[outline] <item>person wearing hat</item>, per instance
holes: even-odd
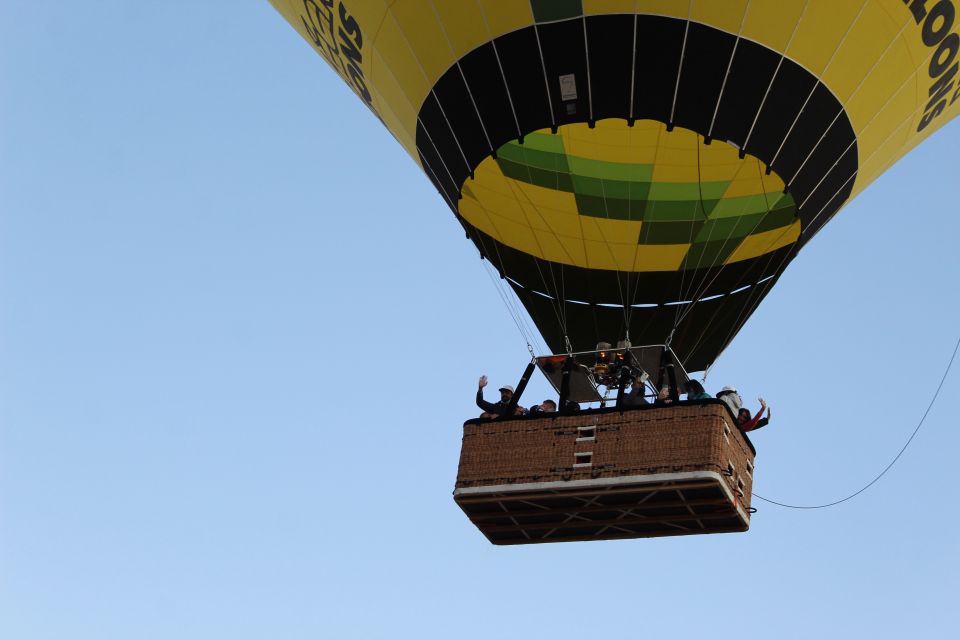
[[[484,400],[483,395],[483,389],[487,384],[488,380],[486,375],[482,375],[479,380],[479,384],[476,399],[477,406],[485,411],[480,418],[497,418],[506,415],[510,403],[514,393],[513,387],[509,385],[504,385],[499,389],[501,396],[500,402],[494,403]],[[515,413],[521,415],[527,411],[518,406]]]
[[[725,386],[716,395],[716,397],[724,402],[730,409],[733,415],[737,416],[743,403],[735,387],[729,386]]]

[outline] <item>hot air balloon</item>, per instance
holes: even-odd
[[[426,173],[479,251],[515,292],[552,352],[535,360],[565,399],[594,399],[598,382],[623,392],[619,366],[649,372],[657,385],[670,383],[674,394],[690,372],[707,370],[742,327],[797,253],[840,209],[897,160],[960,112],[960,0],[465,0],[271,0],[276,8],[346,82]],[[532,420],[550,437],[511,440],[492,423],[466,425],[456,499],[492,542],[506,543],[745,530],[749,523],[753,447],[721,406],[707,401],[639,411],[610,410]],[[620,453],[634,446],[637,424],[664,421],[668,410],[673,431],[643,446],[652,451],[684,425],[710,462],[651,455],[650,460],[604,458],[604,438]],[[509,463],[494,471],[491,452],[525,458],[542,449],[564,449],[535,472]],[[545,495],[537,508],[504,499]],[[619,343],[619,349],[597,349],[602,342]],[[599,486],[610,499],[596,501]],[[637,504],[661,506],[646,513]]]

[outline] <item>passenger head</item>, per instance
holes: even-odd
[[[509,402],[512,398],[514,391],[513,387],[509,385],[503,385],[499,390],[501,394],[501,402]]]
[[[738,414],[738,419],[737,417],[738,424],[744,424],[750,420],[752,416],[749,410],[745,408],[740,408]]]
[[[670,387],[665,385],[660,390],[658,396],[658,401],[666,403],[672,402],[673,400],[671,393]]]
[[[557,409],[556,403],[553,400],[547,399],[540,405],[541,411],[546,412],[555,412]]]
[[[692,396],[700,394],[705,392],[704,388],[699,381],[691,379],[687,381],[685,386],[685,390],[688,396]]]

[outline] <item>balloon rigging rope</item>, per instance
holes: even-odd
[[[857,177],[859,169],[855,169],[848,179],[836,189],[833,195],[810,220],[806,229],[801,230],[801,238],[806,232],[813,225],[828,208],[830,204],[836,199],[847,185]],[[727,338],[724,341],[724,347],[714,360],[715,363],[725,350],[732,336],[739,330],[759,304],[760,299],[758,299],[742,311]],[[876,118],[910,81],[911,76],[905,80],[890,96],[877,112],[864,126],[864,128],[869,128]],[[893,130],[895,134],[908,123],[913,121],[920,109],[918,108],[905,118],[897,128]],[[774,272],[774,277],[778,279],[791,255],[790,252],[786,252],[779,267]],[[855,139],[837,156],[837,160],[833,164],[829,173],[832,172],[842,158],[856,143]],[[804,201],[798,205],[798,209],[803,207],[812,195],[818,191],[824,180],[821,179]],[[879,146],[865,158],[861,164],[862,167],[868,165],[875,155],[881,150]],[[878,175],[888,168],[890,163],[887,163],[887,166],[877,172]],[[930,57],[926,60],[931,60],[935,52],[931,52]],[[774,254],[771,252],[771,262]],[[835,212],[829,216],[831,217],[837,213]],[[806,12],[806,5],[803,11]],[[750,133],[747,140],[749,142]],[[748,311],[745,315],[743,311]]]
[[[534,349],[535,335],[524,319],[522,314],[516,306],[514,302],[511,298],[509,292],[505,291],[505,285],[502,284],[498,275],[493,272],[493,268],[488,261],[483,261],[487,273],[493,283],[496,290],[523,338],[529,349]]]
[[[544,287],[545,292],[551,295],[553,309],[565,340],[568,340],[567,320],[563,297],[564,295],[557,283],[556,275],[553,270],[553,266],[548,263],[550,277],[553,284],[552,290],[545,276],[538,260],[534,257],[533,261]],[[546,221],[525,191],[521,188],[508,181],[511,190],[519,203],[523,199],[529,204],[531,209],[539,214],[542,221],[552,233],[559,246],[564,247],[559,237],[553,229]],[[534,237],[541,255],[545,255],[542,245],[538,239],[525,209],[521,208]],[[527,169],[531,184],[534,182],[530,173],[530,166],[527,162]],[[521,149],[522,153],[526,161],[526,149]],[[562,276],[562,264],[561,266],[561,278]],[[568,259],[572,260],[567,253]],[[499,257],[499,248],[497,250]]]
[[[482,238],[478,236],[483,247],[480,255],[489,276],[509,313],[525,341],[529,351],[542,348],[539,344],[532,345],[536,339],[536,333],[532,328],[517,304],[518,300],[515,293],[508,286],[503,284],[499,273],[495,273],[493,265],[482,257],[484,253],[489,253]],[[499,249],[494,241],[494,248],[502,266],[503,262],[499,254]],[[506,271],[504,266],[504,276],[509,277]]]
[[[850,500],[864,492],[881,479],[894,465],[900,458],[912,442],[917,434],[935,403],[948,376],[957,354],[960,349],[960,338],[959,336],[956,345],[938,386],[932,398],[915,429],[897,454],[885,468],[875,477],[871,481],[855,492],[843,498],[828,503],[816,505],[794,505],[766,498],[755,493],[751,495],[765,502],[782,507],[794,509],[819,509],[834,506]]]
[[[681,293],[681,299],[690,299],[686,305],[678,305],[678,312],[674,322],[674,330],[689,316],[692,310],[728,265],[725,263],[706,272],[699,281],[691,281],[690,289]],[[765,215],[770,213],[772,206],[769,200],[763,177],[763,171],[758,160],[757,167],[761,185],[761,190],[765,204]],[[761,280],[777,275],[784,266],[784,260],[773,274],[766,275],[775,253],[775,248],[770,254],[770,258],[760,273]],[[748,280],[753,279],[752,275],[755,269],[751,269],[748,273],[741,276],[733,290],[739,289]],[[707,326],[725,310],[726,300],[720,303],[708,322]],[[736,321],[734,330],[730,332],[724,340],[725,345],[737,329],[743,316],[743,309]],[[694,352],[706,336],[707,331],[703,331],[689,352]],[[771,242],[771,246],[776,244],[791,227],[783,227],[780,234]],[[760,216],[748,235],[753,235],[759,227],[764,218]],[[761,300],[757,300],[749,305],[751,311],[746,315],[747,319]],[[723,248],[732,239],[732,231],[731,235],[723,239]],[[698,271],[703,256],[701,255],[697,265]],[[761,281],[757,281],[748,286],[757,286]],[[698,146],[698,177],[700,172]],[[707,240],[712,239],[712,232]],[[702,190],[700,197],[702,207]],[[681,313],[680,306],[684,307]]]
[[[722,352],[760,303],[763,297],[754,291],[748,295],[755,295],[754,300],[741,309],[734,323],[721,344],[723,345]],[[776,255],[775,249],[769,253],[769,257],[760,272],[762,278],[778,277],[787,264],[790,253],[786,252],[775,270],[768,276],[763,275],[770,272],[770,267]],[[679,321],[683,321],[716,278],[720,275],[726,265],[723,265],[701,291],[696,294],[693,301]],[[721,303],[705,325],[709,327],[712,323],[724,310],[726,300]],[[771,246],[775,245],[789,231],[790,226],[783,228],[780,234],[771,242]],[[763,194],[766,208],[766,214],[770,212],[771,206],[766,193],[766,188],[762,186],[761,190]],[[746,280],[751,279],[752,269],[739,279],[736,288],[740,287]],[[704,330],[690,351],[695,351],[708,333]],[[758,160],[757,166],[761,184],[763,186],[763,171]],[[760,219],[751,231],[752,235],[760,225]],[[758,286],[762,282],[758,281],[750,286]]]
[[[702,180],[699,136],[694,135],[694,142],[696,157],[697,176],[698,186],[698,201],[697,205],[706,219],[706,213],[703,207]],[[680,322],[680,318],[683,305],[677,303],[674,317],[674,321],[670,333],[667,338],[667,347],[672,340],[672,337]],[[687,269],[681,262],[681,276],[678,294],[677,295],[677,302],[683,301],[685,293],[685,284]],[[696,228],[697,217],[696,212],[691,217],[690,231],[688,238],[688,246],[692,248],[694,236],[694,232]],[[702,259],[702,252],[700,258]]]
[[[674,327],[684,320],[699,300],[706,292],[712,284],[717,278],[727,265],[725,263],[714,273],[712,278],[709,278],[709,271],[704,276],[700,284],[693,288],[693,292],[691,296],[688,292],[682,296],[691,300],[691,303],[687,305],[682,314],[678,314]],[[798,114],[795,118],[790,128],[785,135],[773,158],[768,165],[773,165],[780,154],[783,148],[794,129],[807,104],[813,96],[815,90],[820,83],[818,82],[812,88]],[[856,17],[851,24],[847,31],[834,50],[829,61],[827,63],[827,67],[829,67],[836,57],[838,52],[846,41],[853,29],[853,25],[858,21],[860,16],[864,11],[869,3],[864,1]],[[728,335],[724,342],[724,346],[730,339],[731,335],[742,326],[741,319],[744,323],[759,303],[762,296],[758,296],[754,302],[748,305],[750,310],[744,318],[742,310],[734,326],[735,327],[735,331]],[[794,175],[790,182],[796,179],[796,177],[813,154],[819,144],[829,131],[842,112],[841,110],[824,132],[820,139],[804,160],[800,167]],[[747,141],[742,148],[746,147],[753,132],[753,128],[766,100],[766,94],[762,103],[761,104],[747,137]],[[763,193],[767,208],[768,215],[770,211],[770,203],[767,197],[766,189],[763,185],[763,179],[761,175],[761,190]],[[781,272],[788,260],[785,260],[772,275],[776,278]],[[774,76],[771,80],[770,84],[767,89],[768,94],[781,65],[779,63],[776,72],[775,70]],[[750,234],[751,235],[756,231],[763,219],[761,217],[757,222]],[[838,157],[838,161],[834,163],[834,167],[849,149],[843,151]],[[705,336],[703,332],[697,342],[698,346]],[[796,27],[791,35],[790,39],[791,43],[796,32]],[[804,5],[803,13],[805,14],[809,2]],[[855,92],[862,86],[864,81],[862,79]],[[713,317],[715,317],[720,313],[721,309],[718,309],[715,313]],[[879,63],[879,59],[870,70],[872,71]],[[751,283],[752,287],[760,284],[759,281],[755,283]],[[797,207],[798,211],[806,201],[803,202]],[[778,236],[777,241],[783,236],[783,232]],[[761,273],[762,278],[767,271],[765,270]],[[724,243],[724,248],[729,239],[730,238],[727,238]],[[901,27],[900,33],[901,33],[905,27]],[[889,45],[884,52],[885,53],[889,49]],[[786,256],[790,256],[789,252],[787,252]],[[720,307],[725,306],[721,303]],[[701,203],[702,201],[702,192],[701,194]],[[698,261],[698,270],[700,265]],[[741,280],[740,285],[744,282]],[[751,292],[751,295],[756,292]],[[781,58],[781,64],[783,59]],[[775,244],[775,242],[770,244]]]
[[[614,252],[607,235],[601,230],[600,235],[603,239],[604,245],[608,252],[615,269],[616,283],[626,332],[629,332],[630,320],[629,312],[630,306],[628,301],[629,295],[629,274],[627,274],[627,283],[626,287],[628,294],[624,295],[624,286],[621,281],[621,272],[619,260]],[[601,189],[601,195],[604,206],[605,219],[611,220],[605,186],[603,178],[599,178]],[[581,223],[581,235],[585,237],[582,227],[582,220]],[[554,231],[555,236],[559,243],[559,238]],[[596,341],[600,341],[600,335]]]
[[[566,324],[565,311],[560,303],[554,299],[558,294],[558,290],[555,279],[551,268],[551,276],[554,281],[554,296],[550,297],[556,301],[552,306],[557,317],[557,321],[561,328],[565,337],[567,335]],[[511,315],[515,313],[511,306],[510,302],[516,298],[517,294],[511,290],[514,295],[501,291],[499,279],[495,279],[495,285],[499,292],[504,303]],[[495,253],[497,257],[498,269],[502,269],[502,275],[503,279],[509,279],[510,275],[507,270],[496,239],[492,239]],[[551,290],[541,269],[538,262],[534,258],[534,263],[537,268],[546,292]],[[490,255],[485,243],[480,235],[476,237],[482,246],[481,257],[483,260],[484,254]],[[531,338],[521,329],[527,344],[529,350],[533,350],[531,346]],[[495,230],[496,228],[490,212],[483,208],[483,209]],[[524,315],[518,310],[514,319],[516,323],[518,319],[523,319]],[[547,348],[537,345],[537,349],[545,352]],[[530,329],[530,334],[535,336],[536,332]],[[457,209],[450,204],[456,214]]]
[[[625,331],[629,332],[629,308],[628,296],[624,292],[624,287],[621,281],[621,275],[620,264],[607,236],[601,232],[601,236],[604,240],[604,244],[616,269],[616,281],[625,327]],[[610,216],[608,202],[606,196],[606,190],[602,176],[600,179],[601,191],[606,219],[611,220]],[[627,275],[627,282],[626,289],[629,293],[629,275]]]
[[[685,298],[691,301],[686,307],[678,319],[678,323],[683,321],[726,268],[729,264],[725,262],[722,264],[713,266],[712,278],[709,269],[699,281],[685,294]],[[765,216],[770,214],[772,208],[763,178],[763,172],[758,159],[757,164],[758,173],[765,205],[764,215],[759,217],[747,235],[747,237],[753,236],[763,221]],[[748,280],[752,279],[753,268],[748,273],[740,278],[733,290],[740,288]],[[721,249],[724,250],[733,237],[734,229],[725,239]],[[774,246],[789,228],[785,229],[769,246]],[[760,278],[765,277],[766,268],[760,272]],[[697,270],[701,267],[698,261]],[[771,253],[777,249],[770,249]]]
[[[516,295],[512,296],[504,290],[505,286],[500,281],[499,276],[494,274],[493,269],[488,260],[484,260],[484,253],[488,253],[486,245],[478,235],[477,238],[482,246],[477,246],[482,261],[500,297],[525,341],[529,351],[533,352],[535,347],[530,344],[536,341],[536,333],[530,326],[529,322],[516,305]],[[457,216],[457,209],[449,198],[446,193],[438,189],[438,191],[447,202],[453,212]],[[439,184],[439,178],[431,166],[425,162],[425,166],[434,177],[435,181]],[[499,258],[499,248],[495,245],[496,250]],[[535,348],[542,349],[538,343]]]

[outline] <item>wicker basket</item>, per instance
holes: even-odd
[[[508,544],[747,531],[749,520],[754,451],[748,439],[736,427],[732,415],[723,403],[713,400],[681,403],[669,407],[649,406],[624,411],[600,410],[571,415],[486,421],[475,420],[466,422],[454,498],[470,519],[494,544]]]

